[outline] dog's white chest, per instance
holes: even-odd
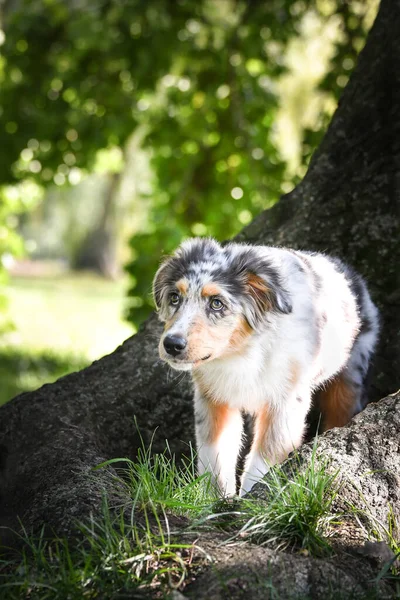
[[[286,376],[286,366],[270,358],[266,358],[258,348],[254,348],[244,355],[223,360],[215,361],[201,371],[201,383],[215,400],[222,403],[226,403],[235,408],[243,409],[249,412],[257,411],[266,404],[275,403],[280,394],[280,390],[284,387]]]

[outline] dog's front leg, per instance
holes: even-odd
[[[217,403],[204,397],[197,389],[195,395],[195,418],[198,459],[198,468],[199,474],[210,472],[214,481],[223,495],[236,495],[236,465],[241,443],[243,427],[242,417],[239,410],[231,408],[226,404]]]
[[[246,460],[240,491],[241,496],[248,492],[267,472],[271,466],[286,459],[289,453],[301,445],[304,433],[306,416],[310,407],[311,393],[303,391],[291,394],[280,406],[271,408],[267,405],[256,414],[254,437],[251,450]]]

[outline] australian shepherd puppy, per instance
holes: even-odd
[[[251,449],[246,459],[240,494],[246,493],[267,471],[270,465],[281,461],[302,443],[306,419],[314,391],[319,390],[323,429],[345,425],[365,404],[365,384],[367,372],[377,339],[379,324],[377,307],[371,301],[364,279],[340,261],[321,254],[279,248],[232,243],[222,246],[212,239],[196,238],[184,242],[171,257],[164,261],[156,274],[153,285],[154,299],[165,328],[159,344],[160,357],[176,370],[191,371],[195,390],[194,403],[199,472],[210,471],[223,494],[235,494],[235,471],[242,438],[243,425],[241,410],[255,415],[254,436]]]

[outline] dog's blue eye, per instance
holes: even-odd
[[[170,304],[175,306],[179,304],[180,300],[180,297],[178,293],[171,293],[170,298]]]
[[[224,305],[223,304],[220,299],[215,298],[211,300],[210,305],[210,306],[214,311],[218,311],[222,309]]]

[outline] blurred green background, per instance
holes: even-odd
[[[378,0],[57,0],[7,0],[0,5],[0,369],[0,402],[86,365],[115,348],[134,331],[151,310],[151,281],[161,255],[174,249],[185,235],[213,235],[222,240],[232,236],[262,210],[271,206],[303,177],[311,156],[320,141],[362,47],[377,10]]]

